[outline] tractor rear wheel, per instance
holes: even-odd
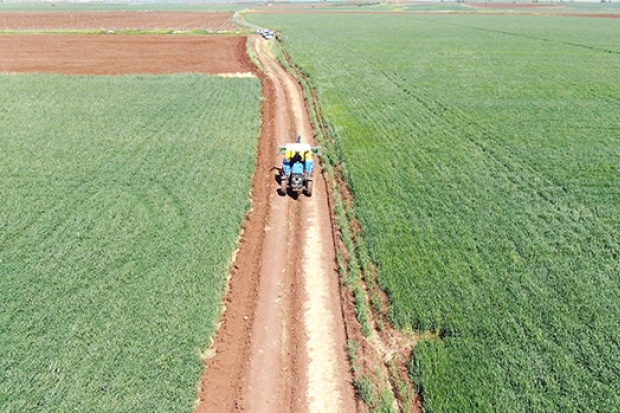
[[[281,195],[287,195],[288,181],[286,178],[282,178],[280,183],[281,185],[279,191]]]
[[[312,180],[308,180],[306,184],[306,189],[305,191],[308,196],[311,196],[312,194],[313,186],[313,182]]]

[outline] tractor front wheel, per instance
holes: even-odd
[[[305,192],[307,196],[311,196],[312,195],[313,187],[313,182],[312,180],[308,180],[306,184],[306,188]]]

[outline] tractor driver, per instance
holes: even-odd
[[[283,159],[283,167],[282,169],[283,175],[288,176],[289,173],[292,166],[295,162],[302,162],[303,160],[301,154],[297,151],[294,152],[290,150],[287,150]]]
[[[301,162],[302,161],[302,157],[300,153],[297,150],[292,157],[290,161],[291,165],[292,165],[297,162]]]

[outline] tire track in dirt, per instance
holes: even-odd
[[[280,164],[281,158],[276,153],[277,145],[292,141],[298,133],[304,141],[315,144],[301,89],[297,83],[277,62],[264,39],[254,35],[252,43],[257,57],[265,71],[262,81],[265,98],[263,105],[263,123],[259,145],[259,153],[252,191],[253,208],[246,219],[239,251],[231,272],[230,287],[225,299],[226,308],[213,346],[208,355],[215,354],[206,360],[195,413],[244,411],[257,412],[355,412],[356,408],[352,379],[345,349],[346,338],[342,316],[338,275],[335,268],[335,253],[326,186],[318,162],[315,171],[313,196],[294,198],[278,195],[274,172],[267,171]]]

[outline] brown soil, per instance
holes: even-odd
[[[274,172],[268,173],[270,167],[279,165],[281,160],[276,154],[276,145],[291,141],[298,133],[313,144],[312,132],[300,87],[277,63],[263,39],[254,36],[253,43],[258,58],[265,70],[262,80],[266,97],[263,107],[263,127],[260,140],[260,150],[252,197],[254,206],[246,221],[244,239],[250,233],[257,237],[254,247],[246,238],[241,245],[226,299],[227,307],[211,353],[215,355],[207,360],[200,391],[200,402],[194,413],[243,411],[260,412],[355,412],[356,404],[345,349],[345,335],[339,296],[339,283],[335,265],[335,255],[329,205],[319,165],[315,173],[314,196],[294,198],[278,195]],[[241,258],[246,255],[252,257],[252,262]]]
[[[130,73],[166,74],[185,72],[218,73],[253,72],[255,68],[246,54],[246,36],[122,35],[12,34],[0,35],[0,71],[13,72],[50,72],[67,74],[114,75]]]
[[[232,20],[233,12],[151,12],[145,11],[143,12],[74,12],[0,13],[0,30],[9,31],[74,30],[103,30],[107,31],[132,30],[175,30],[186,31],[190,30],[221,31],[231,31],[240,29]]]

